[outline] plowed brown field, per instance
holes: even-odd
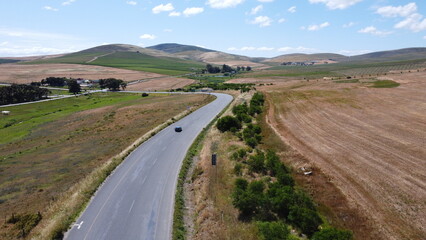
[[[396,88],[370,88],[366,84],[354,83],[335,83],[330,81],[306,82],[289,82],[263,88],[271,105],[267,120],[283,140],[305,157],[314,168],[319,168],[346,197],[351,207],[367,218],[368,223],[374,230],[369,239],[426,239],[426,75],[424,71],[399,75],[392,75],[393,80],[402,84]]]
[[[134,81],[139,80],[142,82],[128,86],[127,90],[164,90],[180,88],[190,84],[194,82],[194,80],[179,78],[153,73],[99,66],[72,64],[36,64],[32,65],[16,64],[0,64],[0,83],[6,83],[27,84],[33,82],[38,82],[47,77],[57,77],[80,78],[93,80],[109,78],[115,78],[122,79],[125,81]]]

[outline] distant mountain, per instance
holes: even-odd
[[[180,58],[201,62],[221,65],[226,64],[233,66],[262,66],[264,65],[258,62],[264,58],[252,58],[244,56],[236,55],[213,50],[195,46],[188,45],[184,45],[173,43],[166,43],[148,47],[148,49],[153,49],[166,52]]]
[[[338,62],[343,60],[347,58],[346,56],[338,54],[328,53],[308,54],[297,53],[293,54],[290,54],[282,55],[264,60],[263,62],[268,63],[276,63],[293,62],[297,62],[316,61],[325,61],[329,60],[331,62]]]
[[[186,45],[179,44],[173,43],[164,43],[166,44],[161,44],[149,47],[146,48],[151,49],[153,49],[162,51],[173,54],[176,53],[188,52],[192,51],[205,52],[214,52],[216,51],[212,50],[196,46]]]
[[[358,62],[381,62],[396,61],[413,60],[422,59],[426,59],[426,48],[407,48],[403,49],[386,51],[374,52],[366,54],[348,57],[343,61]]]
[[[122,52],[138,52],[157,57],[174,57],[170,54],[166,54],[168,53],[164,51],[159,51],[154,49],[139,47],[139,46],[124,44],[111,44],[107,45],[103,45],[95,47],[78,52],[83,54],[90,53],[97,53],[95,54],[101,53]]]

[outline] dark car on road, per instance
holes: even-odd
[[[178,126],[176,127],[175,128],[175,132],[182,132],[182,127]]]

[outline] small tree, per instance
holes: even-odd
[[[282,222],[258,222],[257,224],[261,237],[261,239],[266,240],[284,240],[288,239],[288,235],[290,234],[288,227]]]
[[[230,116],[226,116],[219,119],[216,126],[221,132],[230,131],[233,129],[238,130],[242,128],[241,123],[237,118]]]
[[[352,240],[352,233],[349,231],[345,230],[341,230],[334,228],[324,228],[326,229],[321,229],[320,231],[315,233],[312,238],[312,240]]]
[[[81,87],[77,82],[76,80],[72,79],[68,81],[68,84],[69,92],[75,94],[75,95],[81,92]]]

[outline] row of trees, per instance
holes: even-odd
[[[257,124],[253,123],[255,117],[263,111],[264,95],[260,93],[255,93],[249,104],[244,103],[233,107],[232,111],[235,116],[226,116],[219,119],[216,126],[222,132],[228,131],[232,132],[247,144],[250,148],[240,148],[231,154],[231,159],[235,161],[234,172],[237,176],[232,195],[233,205],[240,211],[240,218],[250,221],[255,219],[261,239],[276,240],[285,240],[291,238],[288,223],[312,239],[319,240],[352,240],[352,232],[331,228],[324,228],[319,231],[319,226],[323,223],[317,211],[314,203],[308,195],[296,187],[289,168],[284,165],[277,154],[271,150],[263,151],[257,148],[262,139],[262,128]]]
[[[127,85],[127,83],[120,79],[110,78],[106,79],[100,79],[99,82],[100,87],[103,89],[107,88],[112,91],[116,91],[120,90],[120,86],[124,91],[126,89]]]
[[[207,64],[206,67],[205,71],[208,73],[231,73],[243,71],[250,71],[253,69],[249,66],[245,67],[236,66],[238,67],[235,69],[228,65],[224,64],[223,63],[222,67],[214,66],[210,64]]]
[[[50,92],[48,89],[40,88],[35,86],[31,86],[23,84],[13,84],[9,86],[0,87],[0,105],[12,104],[16,103],[20,103],[45,99],[47,98]]]

